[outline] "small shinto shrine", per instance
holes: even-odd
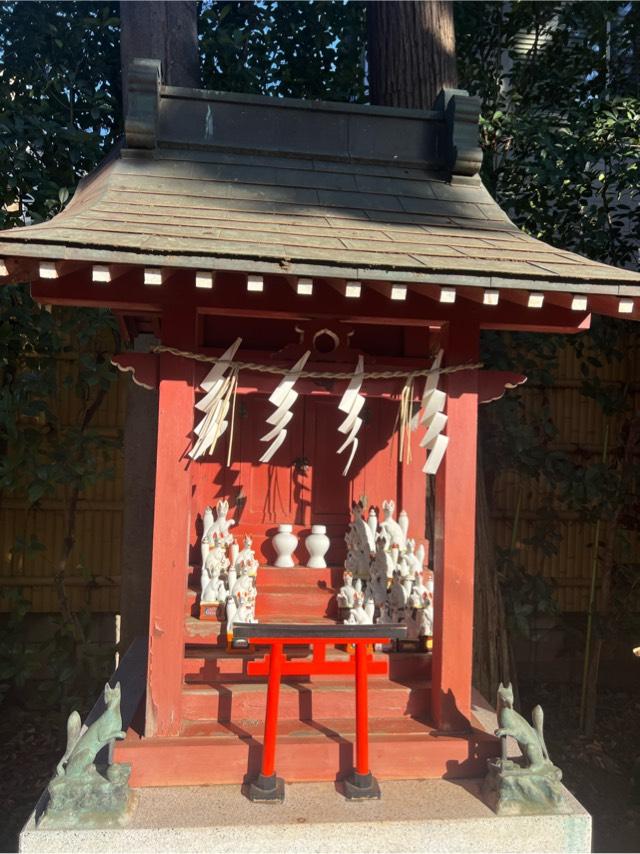
[[[350,773],[355,762],[356,706],[350,644],[320,644],[310,667],[309,644],[286,646],[297,627],[373,629],[386,643],[355,644],[368,664],[368,755],[362,753],[379,780],[481,776],[500,745],[474,718],[471,680],[478,408],[526,378],[481,368],[478,342],[483,329],[575,334],[588,328],[592,312],[638,318],[640,276],[548,246],[517,230],[479,180],[478,101],[461,91],[443,91],[432,112],[298,101],[163,86],[158,61],[137,60],[131,73],[124,141],[97,170],[83,180],[65,210],[46,223],[0,234],[0,282],[31,282],[33,298],[44,304],[111,307],[131,348],[115,359],[141,385],[160,390],[146,699],[137,723],[115,749],[115,760],[132,763],[132,787],[239,783],[261,771],[267,686],[264,639],[273,624],[284,657],[276,718],[276,769],[285,780],[333,780]]]

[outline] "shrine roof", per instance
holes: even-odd
[[[602,264],[546,244],[520,231],[490,196],[477,174],[481,161],[477,132],[478,100],[456,90],[443,93],[434,111],[419,111],[230,94],[162,86],[154,63],[142,60],[131,80],[124,142],[98,169],[82,180],[67,208],[47,222],[0,233],[0,257],[77,261],[332,277],[600,293],[612,295],[640,295],[640,274]]]

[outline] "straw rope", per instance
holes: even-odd
[[[292,374],[290,367],[283,367],[232,360],[221,360],[214,356],[208,356],[161,345],[153,347],[152,352],[159,353],[168,353],[172,355],[210,364],[216,363],[225,364],[230,368],[237,371],[244,370],[277,375]],[[421,369],[410,371],[388,371],[367,372],[363,373],[363,379],[403,379],[410,384],[415,378],[428,376],[432,374],[451,374],[466,370],[475,370],[480,369],[484,366],[482,362],[476,362],[438,368]],[[294,373],[297,379],[305,378],[351,380],[354,372],[339,372],[302,370]]]
[[[213,436],[206,441],[207,448],[203,453],[212,453],[220,435],[220,428],[225,414],[231,409],[230,437],[227,453],[227,465],[230,465],[234,429],[238,373],[243,370],[282,376],[286,375],[295,376],[296,380],[304,378],[350,380],[354,377],[353,372],[342,372],[302,370],[293,372],[291,368],[232,360],[222,360],[214,356],[208,356],[161,345],[152,348],[152,352],[169,354],[203,363],[226,365],[231,372],[226,379],[222,390],[223,398],[222,406],[216,406],[215,411],[218,417]],[[468,370],[477,370],[483,367],[482,361],[445,367],[432,368],[409,371],[382,371],[366,372],[361,375],[363,380],[372,379],[401,379],[405,381],[402,391],[394,431],[399,430],[399,441],[398,456],[401,463],[409,464],[412,458],[411,445],[411,423],[413,415],[414,384],[416,379],[434,374],[443,375]],[[201,440],[195,443],[194,448],[200,451],[205,443]],[[209,417],[214,417],[212,412]]]

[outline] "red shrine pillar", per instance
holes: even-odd
[[[449,446],[436,478],[436,498],[434,544],[434,562],[436,577],[434,600],[434,636],[432,670],[432,713],[436,728],[445,731],[464,731],[470,727],[471,699],[476,507],[477,426],[478,406],[478,370],[449,374],[446,383]],[[445,346],[445,365],[452,365],[478,361],[479,328],[462,323],[451,323]]]
[[[187,575],[189,570],[189,544],[192,537],[190,513],[191,478],[187,453],[190,448],[194,414],[194,362],[164,353],[159,356],[159,406],[150,603],[149,646],[146,705],[145,736],[177,736],[180,730],[185,624],[185,595]],[[192,310],[175,308],[170,314],[163,317],[163,344],[186,349],[194,349],[195,314]]]

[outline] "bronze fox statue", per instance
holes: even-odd
[[[121,689],[119,682],[112,689],[107,682],[104,690],[105,712],[83,732],[80,717],[77,711],[72,712],[67,723],[67,747],[64,755],[57,766],[57,776],[78,777],[89,771],[102,747],[114,740],[124,738],[126,734],[122,730],[122,720],[120,710]]]
[[[551,763],[544,739],[543,730],[544,717],[542,709],[538,704],[532,711],[533,726],[513,708],[513,691],[510,682],[505,687],[501,682],[498,689],[498,719],[499,727],[495,732],[497,737],[511,736],[515,739],[529,767],[533,770],[538,770]]]

